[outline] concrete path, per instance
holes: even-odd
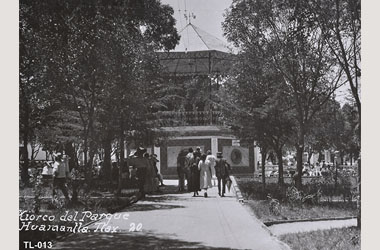
[[[325,230],[329,229],[336,228],[350,227],[357,226],[357,219],[349,219],[345,220],[336,220],[324,221],[304,222],[284,223],[270,226],[269,229],[273,234],[278,236],[280,235],[293,233],[306,232],[314,231],[319,230]]]
[[[238,202],[233,192],[227,193],[227,197],[222,198],[218,196],[216,186],[208,191],[209,198],[203,198],[203,190],[198,197],[194,197],[189,193],[178,194],[174,192],[168,194],[149,196],[144,200],[132,205],[122,212],[114,214],[113,218],[108,221],[104,220],[95,223],[90,226],[91,233],[73,235],[60,242],[55,243],[54,249],[146,249],[154,250],[159,249],[243,249],[276,250],[291,249],[286,245],[279,241],[264,228],[262,223],[250,214],[247,208]],[[113,233],[99,232],[102,225],[101,222],[108,225],[104,229],[109,226],[118,232]],[[130,232],[133,226],[142,225],[141,232]],[[166,185],[177,184],[177,181],[165,181]],[[127,221],[121,217],[129,215]]]

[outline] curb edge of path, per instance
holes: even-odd
[[[307,219],[293,220],[289,220],[273,221],[263,222],[267,227],[280,224],[291,223],[306,222],[310,222],[327,221],[346,220],[353,219],[357,219],[357,216],[350,216],[346,217],[342,217],[324,218]]]
[[[235,193],[237,199],[240,203],[244,203],[244,199],[240,190],[236,181],[235,177],[231,175],[230,178],[232,182],[232,186]]]
[[[285,250],[291,250],[290,246],[283,242],[278,239],[276,235],[274,235],[264,223],[258,219],[257,218],[253,211],[247,206],[244,206],[244,197],[243,197],[239,187],[234,176],[231,175],[230,177],[232,182],[232,186],[235,193],[235,195],[238,201],[248,212],[252,218],[254,220],[267,232],[268,232],[270,236],[274,241],[278,242],[282,249]]]

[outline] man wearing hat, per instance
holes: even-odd
[[[227,180],[229,176],[229,171],[231,168],[230,166],[225,159],[224,160],[221,152],[218,152],[217,154],[217,158],[215,168],[216,175],[218,182],[218,190],[219,196],[224,197],[226,184]],[[222,184],[222,189],[221,187]]]
[[[62,161],[62,154],[58,152],[53,155],[55,159],[55,161],[53,165],[53,198],[56,194],[56,190],[57,188],[61,189],[61,190],[65,197],[68,202],[70,200],[67,189],[66,184],[66,179],[69,175],[69,170],[67,165],[66,162]],[[65,156],[65,160],[67,159]]]
[[[149,162],[149,159],[144,158],[144,154],[148,151],[144,148],[142,147],[138,147],[132,158],[128,159],[128,166],[132,166],[136,168],[136,176],[138,180],[138,187],[142,197],[143,199],[145,196],[145,191],[144,187],[146,180],[147,171]]]

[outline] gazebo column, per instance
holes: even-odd
[[[216,156],[218,151],[218,138],[215,137],[211,137],[211,151],[212,155]]]

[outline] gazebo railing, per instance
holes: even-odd
[[[182,111],[184,112],[178,111],[162,111],[156,113],[156,117],[161,126],[197,126],[218,125],[224,125],[220,111]]]

